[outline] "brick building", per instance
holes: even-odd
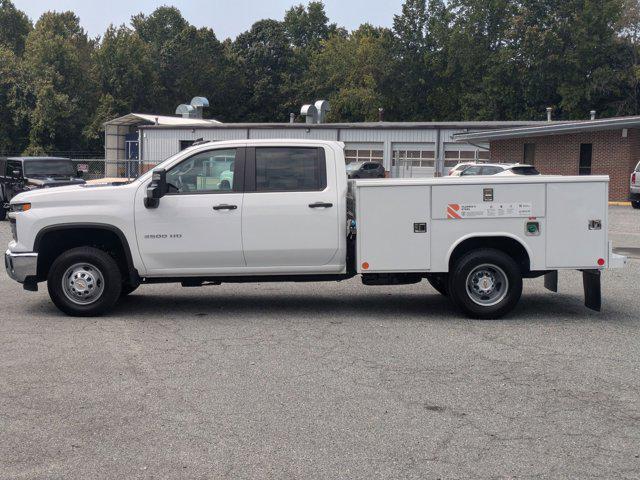
[[[629,177],[635,166],[640,160],[640,117],[621,117],[617,118],[560,123],[554,122],[549,124],[489,131],[458,134],[454,138],[471,144],[478,143],[489,144],[491,160],[495,162],[506,163],[523,163],[532,164],[543,174],[576,175],[610,175],[610,200],[626,201],[629,197]]]

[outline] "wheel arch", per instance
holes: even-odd
[[[448,267],[448,271],[451,271],[454,262],[465,254],[473,250],[481,248],[491,248],[502,251],[510,255],[519,265],[524,276],[530,272],[532,253],[531,249],[516,236],[506,232],[501,232],[497,233],[473,233],[462,237],[449,248],[446,260]]]
[[[134,266],[131,250],[128,240],[122,231],[113,225],[97,223],[69,223],[48,226],[41,229],[37,234],[34,241],[33,251],[38,253],[38,279],[45,279],[51,264],[61,252],[80,246],[93,246],[111,253],[119,263],[124,277],[133,282],[137,282],[139,278],[137,271]],[[68,236],[74,232],[81,235]]]

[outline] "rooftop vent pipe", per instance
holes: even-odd
[[[552,121],[552,107],[548,107],[546,108],[547,116],[547,121],[550,122]]]
[[[301,107],[301,114],[305,119],[306,124],[313,124],[317,123],[318,117],[318,111],[315,105],[308,104]]]
[[[203,112],[204,108],[209,107],[209,102],[207,98],[203,97],[194,97],[189,104],[183,104],[179,105],[176,109],[175,114],[182,116],[184,118],[199,119],[203,119]]]
[[[383,122],[384,120],[384,112],[385,114],[384,108],[380,107],[378,110],[378,118],[379,122]]]
[[[595,110],[591,110],[590,113],[590,120],[596,120],[596,112]]]
[[[326,119],[327,113],[330,109],[329,102],[326,100],[319,100],[315,102],[315,106],[317,110],[318,114],[317,123],[321,124],[326,122]]]

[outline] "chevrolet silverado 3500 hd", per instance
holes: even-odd
[[[233,282],[304,281],[340,281],[360,274],[365,285],[412,284],[426,278],[442,295],[447,295],[462,312],[474,318],[495,318],[507,314],[520,299],[523,279],[545,275],[545,285],[556,292],[558,270],[575,269],[583,271],[586,306],[600,309],[600,274],[604,269],[623,266],[625,258],[612,253],[607,231],[608,176],[561,177],[557,176],[470,177],[423,179],[347,180],[342,142],[296,140],[243,140],[199,144],[177,154],[130,183],[122,185],[80,185],[21,193],[10,201],[13,238],[5,255],[6,272],[28,290],[36,290],[39,282],[47,281],[50,297],[58,308],[69,315],[90,316],[107,312],[119,299],[144,283],[175,282],[187,286]]]

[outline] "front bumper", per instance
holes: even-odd
[[[20,283],[24,283],[27,278],[37,276],[37,260],[38,254],[30,252],[26,253],[14,253],[8,250],[5,253],[5,267],[8,274],[12,279]]]

